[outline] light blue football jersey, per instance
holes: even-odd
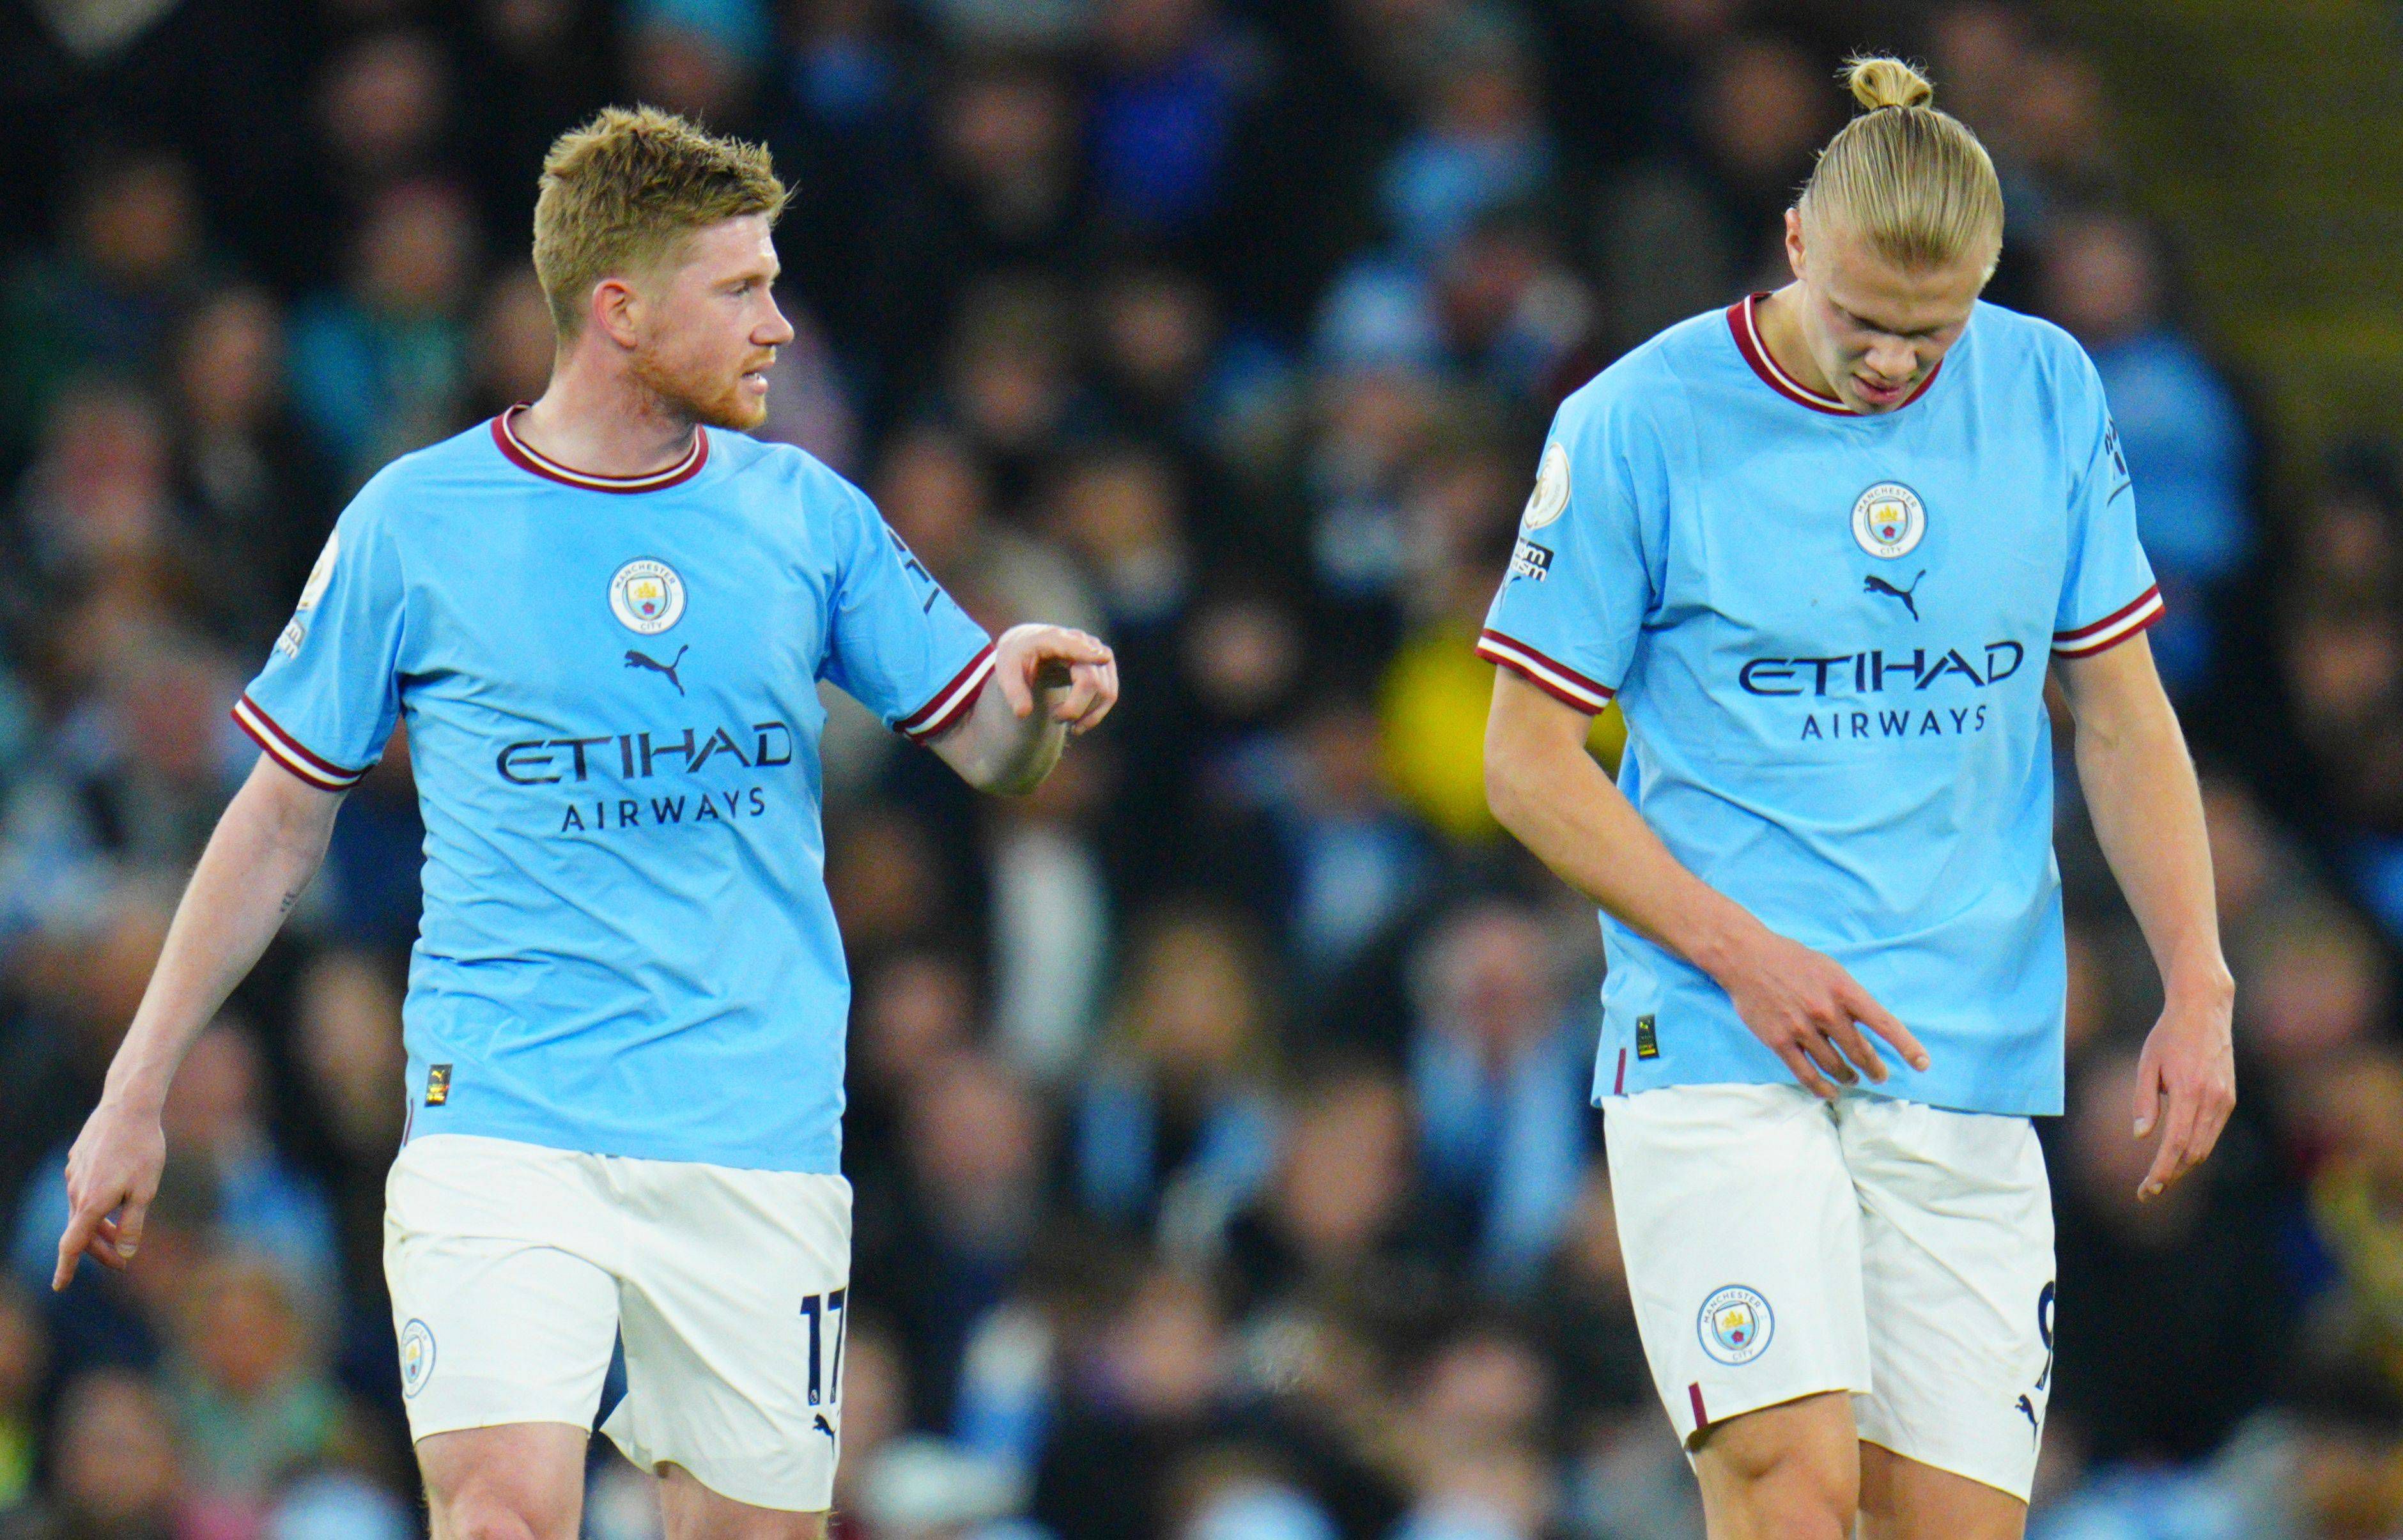
[[[343,511],[286,630],[233,715],[285,770],[328,790],[357,781],[403,723],[425,829],[424,909],[405,1005],[411,1133],[466,1132],[591,1153],[828,1174],[839,1171],[849,980],[823,871],[818,680],[830,681],[913,738],[933,735],[966,709],[992,668],[989,640],[900,544],[865,495],[802,451],[703,429],[681,465],[647,478],[593,478],[548,460],[519,440],[506,417],[392,463]]]
[[[1672,328],[1618,360],[1560,409],[1479,652],[1588,713],[1619,701],[1630,731],[1618,784],[1679,861],[1779,932],[1837,959],[1924,1042],[1933,1064],[1920,1075],[1889,1051],[1889,1093],[1949,1108],[2027,1116],[2061,1111],[2065,962],[2052,818],[2052,744],[2042,696],[2049,658],[2099,652],[2157,620],[2161,602],[2135,533],[2134,501],[2096,370],[2057,326],[1985,302],[1913,400],[1884,415],[1856,415],[1778,370],[1753,327],[1754,298]],[[1607,970],[1596,1098],[1679,1084],[1790,1082],[1790,1072],[1743,1025],[1714,979],[1605,915]]]

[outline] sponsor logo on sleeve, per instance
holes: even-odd
[[[1521,538],[1516,543],[1509,567],[1509,576],[1513,579],[1524,578],[1535,582],[1547,580],[1554,554],[1552,550],[1529,539]]]
[[[1558,520],[1566,510],[1570,493],[1570,470],[1567,453],[1563,446],[1555,442],[1549,445],[1541,457],[1537,478],[1523,512],[1521,527],[1530,532],[1542,529]]]
[[[339,557],[340,542],[338,529],[331,531],[305,582],[296,608],[299,613],[308,612],[317,605],[330,583]]]
[[[339,529],[331,531],[304,584],[294,615],[275,642],[275,650],[287,658],[296,658],[309,630],[305,616],[318,605],[330,583],[339,557]]]

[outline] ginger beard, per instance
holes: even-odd
[[[663,327],[660,334],[647,337],[631,352],[628,368],[634,382],[658,399],[661,413],[712,427],[748,433],[767,419],[765,370],[774,362],[774,349],[757,349],[745,338],[732,350],[694,336],[690,328],[672,332]]]

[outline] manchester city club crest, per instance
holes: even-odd
[[[434,1369],[436,1357],[435,1340],[430,1330],[422,1320],[411,1320],[403,1330],[400,1340],[400,1365],[405,1396],[413,1398],[426,1382]]]
[[[620,567],[610,580],[609,600],[613,613],[622,624],[641,635],[654,635],[674,626],[685,610],[686,588],[679,575],[666,563],[653,559],[637,559]]]
[[[1922,499],[1910,486],[1891,481],[1874,484],[1861,493],[1853,509],[1852,525],[1856,541],[1867,553],[1883,560],[1905,556],[1920,544],[1926,528],[1926,512]]]
[[[1521,525],[1528,531],[1539,530],[1556,521],[1566,509],[1570,489],[1570,472],[1567,453],[1563,446],[1556,442],[1548,446],[1541,458],[1537,479],[1524,509]]]
[[[1703,1302],[1697,1324],[1702,1348],[1713,1360],[1731,1367],[1749,1364],[1766,1351],[1773,1335],[1773,1314],[1764,1296],[1743,1285],[1729,1285],[1713,1292]]]

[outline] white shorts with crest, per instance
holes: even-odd
[[[622,1335],[629,1391],[601,1428],[639,1468],[680,1464],[706,1488],[753,1506],[807,1513],[828,1508],[839,1448],[851,1243],[851,1189],[844,1177],[579,1154],[501,1139],[437,1133],[405,1145],[388,1178],[384,1252],[411,1436],[535,1421],[592,1427],[615,1344]]]
[[[2054,1283],[2053,1214],[2043,1156],[2030,1119],[1958,1112],[1854,1091],[1828,1104],[1795,1085],[1674,1087],[1604,1101],[1604,1128],[1618,1225],[1642,1338],[1663,1405],[1688,1446],[1710,1424],[1817,1393],[1849,1392],[1860,1439],[2026,1499],[2031,1488],[2051,1380]]]

